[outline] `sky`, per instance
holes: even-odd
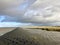
[[[1,21],[0,26],[2,22],[6,22],[7,23],[8,21],[9,25],[12,21],[13,22],[20,23],[20,25],[27,25],[25,24],[29,25],[33,25],[36,26],[34,25],[41,26],[60,26],[60,0],[0,0],[0,23]],[[13,24],[14,23],[12,23],[12,24]]]

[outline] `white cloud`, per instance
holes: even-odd
[[[18,21],[25,23],[31,23],[35,24],[48,25],[54,25],[59,24],[60,26],[59,21],[60,23],[60,0],[35,0],[37,1],[33,0],[34,1],[30,0],[25,0],[27,1],[21,0],[0,0],[0,14],[2,15],[6,15],[15,17],[19,20]],[[33,3],[33,4],[32,5],[32,3]],[[2,5],[1,6],[1,4],[2,4]],[[29,8],[28,9],[28,7],[29,7]]]
[[[27,16],[24,18],[28,17],[27,20],[31,21],[33,24],[33,22],[36,23],[43,23],[41,24],[45,23],[43,24],[47,23],[50,23],[55,22],[53,23],[58,22],[60,22],[60,7],[59,3],[60,5],[60,0],[44,0],[46,1],[37,0],[27,11],[25,14]],[[40,4],[40,2],[41,2],[41,3]]]

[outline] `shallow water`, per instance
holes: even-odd
[[[4,35],[4,34],[9,32],[15,29],[16,28],[11,28],[5,27],[7,28],[0,28],[0,36]]]

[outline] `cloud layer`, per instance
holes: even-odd
[[[26,1],[22,0],[0,0],[0,15],[5,15],[15,17],[14,21],[16,19],[18,21],[24,23],[32,23],[34,25],[49,25],[56,26],[54,25],[60,26],[60,0],[24,0]],[[5,20],[7,20],[6,18]],[[9,17],[9,19],[10,19],[10,18]],[[11,18],[11,20],[12,20],[12,19]]]

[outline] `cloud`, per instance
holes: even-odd
[[[59,24],[60,26],[59,21],[60,23],[60,5],[58,4],[60,4],[59,0],[53,0],[55,1],[49,0],[51,1],[45,0],[45,1],[38,0],[33,4],[32,4],[30,8],[26,11],[24,18],[24,21],[26,18],[26,22],[29,22],[34,23],[38,25],[40,24],[41,25],[58,25]],[[41,3],[39,2],[41,1]]]
[[[5,15],[14,16],[18,15],[19,18],[19,15],[23,14],[25,12],[26,8],[30,6],[35,0],[0,0],[0,14]]]
[[[8,21],[12,21],[12,19],[16,21],[19,21],[23,23],[32,23],[34,25],[58,25],[59,24],[60,26],[60,0],[24,0],[26,1],[22,0],[0,0],[0,15],[5,15],[10,16],[10,17],[3,20]],[[10,20],[6,20],[9,19],[10,19],[11,16],[16,18],[13,19],[13,18]]]

